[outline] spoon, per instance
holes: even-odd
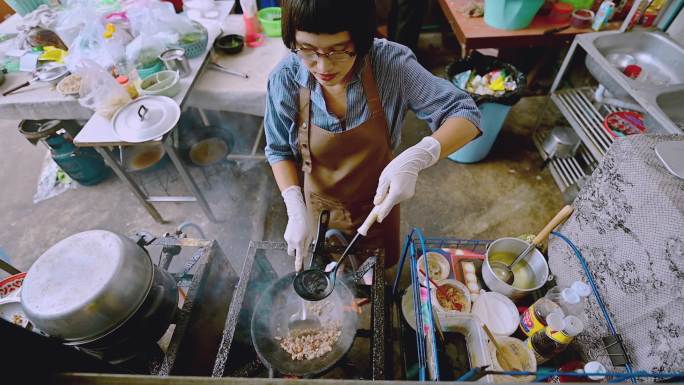
[[[501,345],[497,342],[495,337],[486,324],[483,324],[483,328],[487,334],[494,345],[496,350],[496,357],[500,362],[502,369],[507,370],[518,371],[522,370],[522,364],[517,356],[506,346]]]
[[[319,269],[310,269],[300,272],[295,278],[293,284],[295,291],[304,299],[311,301],[319,301],[329,296],[334,289],[338,270],[340,266],[357,242],[361,239],[366,236],[370,227],[377,219],[377,211],[373,209],[362,225],[357,231],[357,233],[348,245],[332,270],[325,272]]]
[[[288,325],[289,330],[302,329],[317,329],[321,327],[321,324],[319,320],[315,315],[309,314],[307,310],[307,304],[305,300],[301,300],[302,305],[301,310],[291,315],[289,320]]]
[[[446,293],[446,288],[443,286],[438,284],[430,277],[429,276],[429,280],[436,288],[438,293],[441,293],[444,297]],[[427,275],[423,269],[422,266],[419,270],[423,275]]]
[[[553,229],[568,218],[573,211],[573,207],[568,205],[560,210],[553,218],[536,236],[526,249],[515,258],[511,263],[507,263],[500,261],[489,261],[490,266],[495,276],[505,283],[511,285],[515,279],[511,268],[526,257],[533,249],[541,244],[549,235]]]

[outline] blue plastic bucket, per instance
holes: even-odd
[[[484,19],[486,24],[495,28],[510,30],[521,29],[528,27],[543,4],[545,0],[485,0],[484,13]]]
[[[481,112],[480,129],[483,131],[481,136],[457,151],[448,156],[449,159],[461,163],[475,163],[485,158],[491,149],[501,129],[512,106],[494,103],[484,103],[478,106]]]

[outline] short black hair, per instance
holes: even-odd
[[[376,25],[376,12],[374,0],[282,0],[282,37],[285,45],[291,49],[296,48],[296,31],[315,33],[333,34],[346,31],[350,33],[358,58],[366,55],[372,47]]]

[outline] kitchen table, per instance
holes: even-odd
[[[212,222],[216,220],[206,200],[179,156],[174,144],[178,135],[176,127],[162,137],[149,142],[133,143],[124,141],[115,133],[112,123],[98,114],[93,114],[73,141],[75,145],[81,147],[93,147],[105,160],[119,178],[126,184],[150,215],[159,223],[164,223],[163,219],[152,203],[157,202],[197,202],[207,216]],[[114,146],[124,147],[144,145],[152,142],[161,142],[166,152],[187,188],[191,192],[192,196],[147,196],[125,169],[122,156],[121,163],[115,159],[110,148]],[[180,92],[173,98],[182,109],[190,91],[200,74],[209,62],[209,53],[212,43],[220,33],[219,23],[205,22],[204,24],[208,31],[210,44],[203,55],[189,60],[191,73],[180,80],[181,86]],[[232,8],[232,2],[224,2],[229,3]]]
[[[470,17],[462,12],[471,0],[439,0],[439,4],[461,46],[461,57],[466,57],[470,50],[481,48],[513,48],[547,46],[558,46],[570,43],[575,35],[593,31],[589,28],[581,29],[571,27],[562,31],[551,34],[543,34],[549,29],[565,25],[549,23],[545,16],[537,16],[527,28],[515,30],[504,30],[491,27],[486,24],[483,17]],[[608,29],[615,29],[619,28],[619,21],[608,24]]]
[[[207,110],[228,111],[263,116],[266,102],[266,86],[269,73],[288,52],[281,39],[264,37],[263,44],[255,48],[246,47],[241,53],[234,55],[213,55],[212,60],[230,69],[247,74],[247,79],[213,70],[208,70],[200,73],[197,80],[191,87],[183,87],[184,99],[187,95],[186,106]],[[0,119],[67,119],[86,120],[92,116],[92,111],[80,105],[75,97],[64,97],[56,91],[52,85],[40,83],[0,98]],[[244,36],[244,27],[241,15],[228,15],[220,24],[221,32],[215,31],[216,35],[236,33]],[[0,86],[0,91],[8,89],[29,79],[31,75],[24,73],[11,73],[6,76],[6,82]],[[16,26],[21,22],[21,16],[14,15],[0,25],[0,33],[16,33]],[[234,1],[219,1],[226,7],[232,8]],[[0,50],[8,48],[12,42],[0,43]]]
[[[124,142],[116,135],[110,122],[80,105],[76,98],[62,96],[49,85],[39,84],[0,99],[0,116],[4,119],[64,119],[89,120],[73,142],[79,147],[93,147],[102,155],[118,177],[124,182],[154,219],[159,222],[164,221],[152,202],[197,202],[210,220],[215,221],[209,205],[179,157],[176,148],[178,134],[175,129],[154,141],[162,144],[192,196],[147,196],[111,153],[111,146],[126,147],[146,144]],[[246,47],[239,55],[225,56],[210,54],[211,44],[204,56],[190,60],[192,75],[181,79],[181,92],[173,99],[182,107],[197,107],[205,124],[209,124],[203,111],[209,109],[246,113],[261,116],[265,109],[267,77],[273,67],[288,53],[280,38],[264,38],[263,44],[255,48]],[[234,33],[245,34],[241,15],[229,15],[219,22],[199,20],[208,28],[211,43],[221,34]],[[265,159],[263,155],[257,153],[263,134],[263,123],[258,130],[251,153],[246,155],[234,154],[228,156],[232,159]],[[247,79],[213,70],[205,70],[211,60],[231,69],[249,74]],[[16,15],[0,25],[0,33],[14,33],[22,18]],[[28,73],[9,74],[6,82],[1,89],[7,89],[28,79]],[[216,1],[221,4],[222,13],[227,15],[234,5],[234,1]]]

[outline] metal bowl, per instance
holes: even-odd
[[[115,329],[134,314],[143,303],[152,285],[153,273],[153,264],[146,252],[131,240],[121,235],[106,230],[92,230],[73,235],[57,243],[40,256],[28,271],[21,294],[23,309],[30,321],[39,329],[51,336],[67,341],[79,341],[97,338]]]
[[[500,238],[490,244],[487,250],[486,257],[482,267],[483,280],[490,290],[500,293],[514,300],[520,299],[540,288],[547,282],[549,274],[549,267],[542,253],[535,248],[522,260],[527,262],[533,273],[533,281],[529,288],[521,289],[508,284],[502,281],[494,274],[489,263],[490,255],[497,252],[503,252],[518,255],[526,249],[529,243],[516,238]]]

